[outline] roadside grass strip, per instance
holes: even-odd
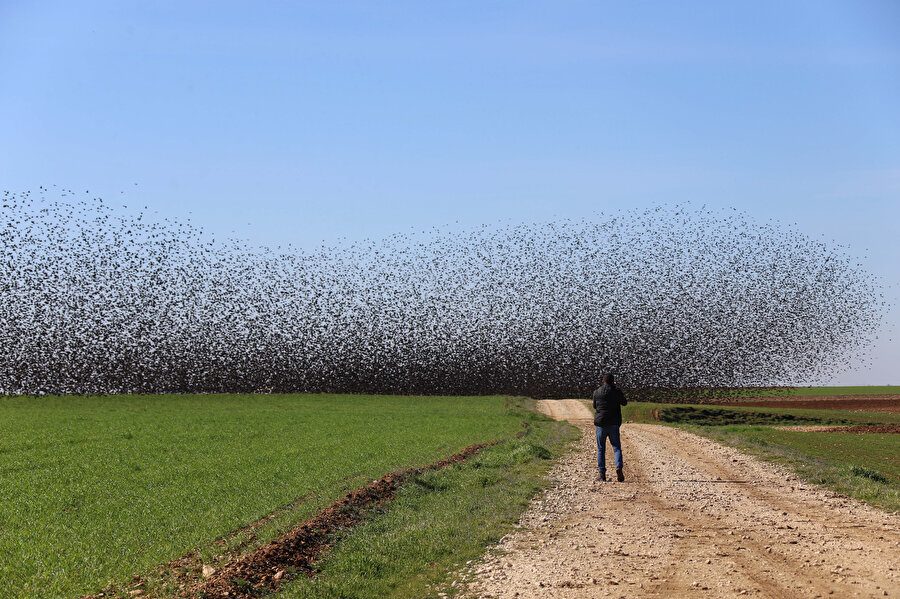
[[[208,395],[194,396],[0,398],[0,578],[4,598],[73,597],[108,589],[128,595],[137,585],[149,595],[177,592],[172,580],[156,575],[158,565],[171,562],[192,574],[195,567],[250,552],[307,519],[347,493],[389,473],[437,461],[472,445],[512,437],[522,429],[521,412],[508,397],[411,397],[318,395]]]
[[[528,435],[520,438],[513,438],[484,449],[471,459],[440,470],[430,470],[417,473],[397,491],[394,499],[383,513],[359,526],[337,543],[311,576],[298,578],[286,585],[277,597],[287,599],[358,599],[454,596],[463,589],[453,577],[469,561],[479,559],[487,548],[511,530],[534,496],[548,484],[546,476],[552,463],[578,436],[578,430],[567,423],[551,421],[535,414],[523,415],[530,423]]]
[[[900,414],[838,410],[819,410],[735,407],[722,408],[704,405],[674,406],[667,404],[635,403],[622,408],[625,420],[677,426],[742,450],[767,461],[787,466],[804,480],[891,511],[900,511],[900,435],[880,432],[863,433],[867,430],[892,429],[900,422]],[[829,432],[797,429],[797,425],[842,425]],[[781,429],[785,425],[791,425],[791,430]]]
[[[658,415],[660,422],[687,423],[706,426],[714,426],[740,423],[745,424],[820,424],[821,420],[816,418],[800,417],[790,414],[722,409],[699,408],[688,406],[680,406],[660,409]],[[834,424],[844,424],[848,421],[835,420]]]
[[[729,427],[713,428],[701,427],[695,431],[769,461],[787,466],[807,481],[894,512],[900,510],[900,434],[864,434],[785,431],[767,427]]]
[[[190,593],[208,599],[222,599],[252,597],[276,590],[286,580],[298,573],[311,573],[313,565],[328,548],[340,531],[349,529],[359,524],[369,514],[393,499],[395,490],[408,479],[428,470],[435,470],[465,461],[482,449],[500,441],[485,444],[474,444],[448,458],[426,466],[389,474],[348,494],[306,522],[251,553],[241,556],[218,571],[210,571],[209,578],[195,587]]]
[[[890,479],[884,475],[867,467],[854,465],[850,469],[850,474],[854,476],[864,477],[879,483],[889,483]]]
[[[730,405],[726,407],[695,404],[666,404],[647,402],[632,402],[623,408],[623,419],[635,422],[681,424],[688,424],[705,426],[750,424],[793,425],[865,425],[900,424],[900,414],[893,413],[822,409],[786,408]]]

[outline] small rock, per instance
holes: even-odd
[[[273,579],[276,580],[281,580],[286,572],[283,570],[279,570],[274,574]]]
[[[207,578],[215,574],[216,570],[214,567],[208,564],[204,564],[201,571],[203,578]]]

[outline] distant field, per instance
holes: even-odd
[[[764,397],[771,396],[819,396],[852,395],[893,394],[900,394],[900,386],[843,386],[821,387],[798,387],[763,389],[750,389],[743,391],[740,395]]]
[[[651,387],[626,390],[629,397],[638,401],[669,403],[691,403],[718,404],[784,400],[802,401],[807,400],[840,400],[849,401],[860,398],[882,401],[900,397],[900,387],[888,385],[886,386],[843,386],[821,387],[746,387],[742,388],[714,387],[655,388]]]
[[[703,402],[709,404],[809,409],[847,410],[894,413],[900,413],[900,395],[893,386],[883,386],[879,387],[814,387],[789,389],[782,392],[772,389],[763,394],[749,388],[739,395]]]
[[[212,552],[214,540],[282,507],[290,506],[258,533],[261,541],[302,520],[350,490],[394,470],[427,464],[456,452],[473,443],[511,437],[521,429],[521,420],[500,397],[398,397],[315,395],[252,396],[224,395],[218,396],[74,397],[0,399],[0,573],[4,597],[70,597],[93,592],[111,582],[118,583],[189,551]]]
[[[900,424],[900,414],[842,410],[824,410],[731,406],[657,404],[636,402],[622,408],[625,421],[665,424],[679,426],[792,468],[805,479],[890,510],[900,510],[900,434],[860,434],[837,432],[799,432],[775,428],[781,426],[879,424]]]
[[[889,386],[847,386],[825,387],[797,387],[790,390],[791,395],[807,396],[824,395],[855,395],[878,394],[900,394],[900,386]]]

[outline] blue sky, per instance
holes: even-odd
[[[160,215],[186,217],[210,231],[267,243],[311,248],[339,238],[383,237],[395,232],[459,222],[463,227],[503,221],[539,221],[681,202],[740,208],[758,219],[794,223],[800,232],[846,246],[890,286],[887,296],[900,302],[900,2],[358,2],[67,2],[0,0],[0,187],[19,191],[53,183],[157,210]],[[832,383],[900,384],[897,307],[875,349],[874,366],[837,373]]]

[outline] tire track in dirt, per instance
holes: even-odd
[[[538,405],[544,413],[572,419],[584,432],[574,449],[554,467],[551,490],[533,502],[515,530],[468,571],[470,595],[484,598],[591,597],[869,597],[900,596],[900,517],[802,482],[786,471],[699,436],[665,426],[626,424],[622,430],[626,483],[596,482],[596,449],[589,409],[579,400],[545,401]]]
[[[175,584],[177,597],[199,597],[203,599],[249,599],[277,591],[283,583],[299,574],[313,575],[315,564],[341,534],[363,522],[373,511],[393,500],[396,490],[414,476],[429,470],[439,470],[448,466],[464,462],[485,448],[500,443],[503,439],[483,443],[473,444],[450,456],[427,465],[393,472],[349,493],[275,539],[247,553],[221,556],[229,561],[217,569],[203,563],[194,552],[156,568],[156,578]],[[82,599],[94,599],[143,596],[146,582],[140,575],[135,575],[131,589],[122,589],[111,586],[95,594],[82,596]],[[230,538],[254,527],[268,518],[264,518],[222,538]],[[528,429],[523,421],[524,430],[514,435],[518,438],[528,433]],[[300,499],[278,510],[285,511],[297,503]]]

